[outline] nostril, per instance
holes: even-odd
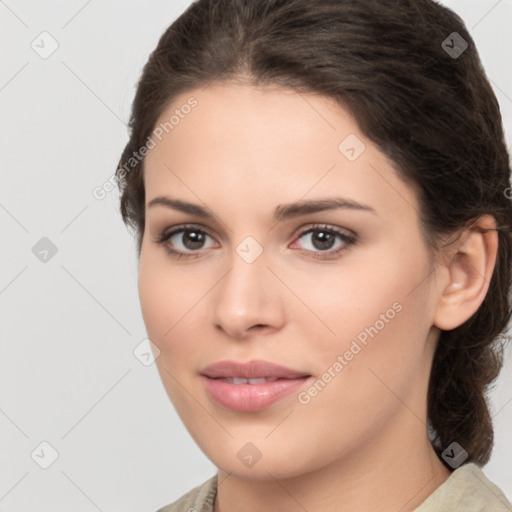
[[[249,329],[258,330],[263,329],[267,327],[266,325],[262,324],[257,324],[253,326]]]

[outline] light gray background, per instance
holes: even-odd
[[[91,191],[111,178],[127,138],[126,124],[136,82],[147,58],[162,32],[191,2],[109,0],[35,1],[0,0],[0,123],[1,165],[0,210],[1,234],[0,299],[0,512],[155,511],[213,475],[216,468],[199,450],[182,425],[164,391],[154,365],[146,367],[131,352],[146,337],[136,287],[137,270],[134,243],[119,215],[117,188],[101,201],[94,198]],[[512,141],[512,0],[481,0],[472,2],[456,0],[445,2],[463,17],[475,40],[503,111],[509,149]],[[509,471],[512,458],[512,356],[509,348],[505,368],[492,396],[496,434],[495,451],[484,472],[512,498],[512,477]],[[42,237],[48,237],[59,251],[44,264],[32,252],[32,248]],[[44,30],[60,45],[46,60],[30,47],[33,40],[47,51],[51,41],[40,42]],[[43,469],[31,458],[31,454],[42,463],[52,454],[39,443],[50,442],[60,456],[48,469]]]

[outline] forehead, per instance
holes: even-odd
[[[281,141],[287,135],[300,134],[312,134],[321,131],[325,134],[347,128],[358,132],[357,122],[332,98],[313,93],[303,94],[291,89],[273,85],[263,86],[224,83],[204,88],[197,89],[177,95],[160,117],[159,123],[165,122],[177,110],[190,111],[182,117],[180,123],[190,116],[199,122],[211,136],[213,127],[220,137],[241,127],[246,131],[252,130],[256,133],[279,131]],[[194,100],[195,106],[189,109],[185,106]]]
[[[388,203],[388,208],[397,209],[397,195],[412,194],[403,182],[398,183],[394,166],[361,132],[355,119],[333,99],[317,94],[300,94],[291,89],[274,86],[259,87],[236,84],[219,84],[212,87],[188,91],[177,96],[159,118],[156,128],[160,127],[160,140],[153,136],[156,144],[144,160],[147,199],[166,192],[178,194],[183,198],[197,201],[197,197],[238,197],[241,204],[250,205],[257,198],[259,208],[274,207],[278,195],[281,202],[297,201],[306,195],[310,198],[336,194],[357,196],[362,202],[375,201]],[[409,202],[416,200],[411,196]]]
[[[291,89],[274,86],[260,87],[236,84],[217,84],[216,86],[185,92],[176,97],[159,118],[156,128],[160,130],[162,140],[159,146],[172,146],[174,153],[188,151],[190,158],[194,158],[193,150],[199,150],[203,154],[214,150],[216,161],[223,156],[232,159],[237,156],[237,149],[242,149],[247,160],[257,155],[260,160],[279,155],[289,160],[300,159],[302,154],[311,154],[321,147],[332,150],[332,155],[338,156],[337,146],[344,134],[359,132],[356,121],[339,105],[332,99],[324,96],[311,94],[300,94]],[[153,155],[161,151],[151,151],[147,159],[149,165]]]

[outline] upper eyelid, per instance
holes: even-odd
[[[306,227],[301,227],[294,231],[292,235],[293,236],[303,235],[312,231],[325,229],[327,231],[331,231],[337,234],[348,236],[356,236],[354,232],[347,228],[338,227],[328,223],[312,223]]]
[[[162,230],[162,235],[168,236],[185,231],[192,231],[194,230],[203,232],[214,239],[218,238],[212,234],[211,230],[210,230],[204,226],[197,224],[186,224],[184,225],[179,225],[166,229]]]

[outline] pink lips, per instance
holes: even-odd
[[[234,411],[255,412],[266,408],[301,387],[311,375],[304,372],[296,371],[278,364],[260,360],[255,360],[243,363],[233,361],[222,361],[208,366],[200,372],[207,392],[211,399],[219,405]],[[240,379],[268,379],[268,382],[240,383]],[[221,379],[229,379],[228,383]]]

